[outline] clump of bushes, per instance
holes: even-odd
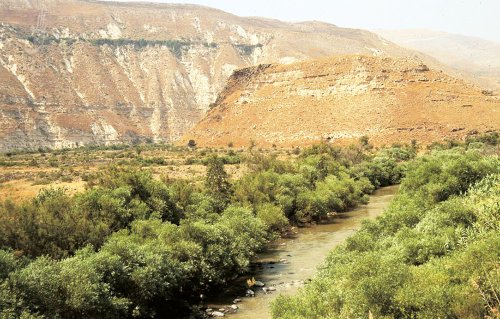
[[[435,152],[417,159],[409,164],[398,195],[387,211],[376,220],[365,223],[360,230],[330,254],[317,277],[296,296],[280,296],[272,307],[273,318],[347,318],[372,316],[378,318],[466,318],[470,317],[495,318],[500,308],[498,297],[500,284],[498,262],[500,258],[500,231],[498,201],[500,194],[500,163],[497,156],[486,157],[473,152],[455,149]]]
[[[81,38],[77,39],[71,38],[62,38],[47,34],[42,35],[40,34],[32,34],[24,36],[26,40],[35,45],[41,46],[64,43],[70,45],[72,45],[78,41],[91,44],[97,46],[103,46],[105,45],[114,47],[129,46],[137,50],[140,50],[147,47],[162,46],[166,46],[172,53],[176,57],[180,59],[184,51],[194,44],[191,40],[187,39],[147,40],[149,39],[129,39],[125,38],[113,39],[104,38],[98,39],[87,39]],[[214,49],[218,47],[218,44],[214,43],[199,43],[206,47]]]
[[[72,197],[66,194],[63,189],[46,189],[30,202],[25,202],[19,206],[7,201],[0,205],[0,247],[8,247],[15,250],[24,255],[34,257],[42,255],[48,255],[54,258],[62,258],[72,254],[78,249],[88,244],[92,245],[96,248],[100,247],[108,235],[120,229],[126,228],[133,220],[154,218],[175,223],[179,222],[180,216],[175,204],[170,199],[169,191],[165,185],[153,179],[148,172],[132,172],[125,170],[113,169],[109,172],[101,174],[88,184],[96,186],[82,194]]]
[[[16,267],[7,251],[0,251],[1,262],[8,263],[10,271],[8,278],[2,278],[5,294],[0,295],[1,314],[16,317],[26,314],[68,318],[80,317],[101,318],[180,316],[190,311],[191,306],[188,301],[198,300],[199,293],[221,284],[232,278],[248,265],[248,261],[265,243],[265,233],[263,223],[249,211],[241,208],[229,208],[213,223],[185,220],[180,226],[158,220],[137,220],[132,223],[130,229],[124,229],[112,235],[97,253],[90,247],[79,250],[74,256],[58,261],[41,256],[24,267]]]
[[[291,223],[306,223],[320,219],[332,212],[340,212],[365,202],[369,193],[379,186],[398,181],[403,174],[401,159],[391,159],[394,155],[368,153],[363,148],[355,147],[345,150],[326,145],[301,150],[294,161],[285,161],[253,151],[248,157],[230,151],[222,156],[207,155],[203,161],[208,167],[204,182],[190,181],[156,180],[150,171],[142,168],[146,162],[141,156],[150,146],[145,145],[140,148],[119,153],[132,158],[142,166],[114,166],[81,176],[87,181],[87,191],[70,197],[63,189],[50,189],[42,192],[34,199],[21,204],[6,202],[0,205],[0,317],[112,318],[131,317],[143,318],[168,316],[182,317],[196,310],[200,294],[209,292],[246,270],[250,260],[274,234],[284,230]],[[248,173],[236,180],[231,180],[223,165],[241,162],[248,167]],[[371,159],[378,156],[379,160],[370,165]],[[154,157],[150,163],[160,163]]]
[[[165,46],[171,51],[173,55],[179,59],[182,58],[183,51],[190,47],[193,43],[189,40],[185,39],[154,40],[140,39],[129,39],[122,38],[118,39],[94,39],[89,41],[94,45],[99,46],[106,45],[114,47],[123,46],[131,46],[135,49],[139,50],[146,47],[155,46]]]

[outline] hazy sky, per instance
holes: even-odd
[[[339,26],[366,29],[394,29],[423,28],[480,37],[500,42],[500,0],[367,0],[243,0],[179,0],[175,1],[165,0],[135,0],[147,2],[190,3],[200,4],[220,9],[241,16],[258,16],[290,21],[318,20],[332,23]]]

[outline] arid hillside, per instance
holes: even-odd
[[[376,32],[385,38],[404,47],[424,53],[432,56],[441,62],[453,68],[458,72],[462,72],[469,79],[474,81],[483,87],[495,90],[500,92],[500,43],[493,42],[479,38],[429,30],[415,29],[407,30],[377,30]]]
[[[253,141],[259,146],[292,146],[305,145],[320,141],[340,142],[351,141],[366,135],[377,145],[399,142],[409,142],[413,139],[424,144],[449,138],[458,139],[471,135],[500,129],[500,97],[466,82],[449,76],[443,72],[430,69],[425,65],[410,59],[347,55],[285,65],[264,65],[238,70],[229,80],[227,86],[218,99],[215,107],[182,139],[181,144],[193,138],[199,146],[225,146],[231,143],[236,146],[247,146]]]
[[[289,23],[266,19],[238,17],[215,9],[191,5],[109,2],[74,0],[0,0],[0,151],[15,149],[44,147],[57,148],[96,144],[128,143],[149,141],[164,142],[176,140],[205,114],[235,69],[261,63],[287,63],[338,54],[362,54],[378,56],[414,56],[415,52],[399,47],[370,32],[343,28],[319,22]],[[433,63],[430,58],[420,55],[428,63]]]

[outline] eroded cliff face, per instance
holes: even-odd
[[[0,79],[2,79],[0,116],[2,144],[3,149],[38,146],[47,147],[71,147],[93,143],[105,144],[109,143],[143,141],[147,139],[158,142],[177,138],[185,129],[191,127],[204,111],[203,105],[208,104],[215,94],[215,87],[203,73],[184,67],[182,63],[195,63],[188,57],[182,61],[178,60],[167,47],[160,46],[139,48],[129,46],[97,45],[83,41],[70,42],[66,39],[60,42],[39,45],[12,37],[12,30],[6,30],[2,49],[5,54],[0,57]],[[210,48],[200,47],[190,48],[201,56],[211,57]]]
[[[291,24],[273,20],[237,17],[214,9],[189,5],[121,3],[69,0],[0,0],[0,151],[23,148],[56,147],[70,147],[94,144],[130,143],[142,141],[169,142],[177,139],[203,116],[224,86],[226,81],[235,69],[259,63],[287,63],[334,54],[359,53],[374,55],[406,56],[412,53],[365,31],[340,28],[333,25],[316,22]]]
[[[248,146],[252,140],[259,146],[291,146],[308,145],[322,141],[338,143],[351,143],[366,135],[376,145],[409,142],[414,139],[424,144],[447,139],[462,139],[469,135],[500,130],[500,98],[469,83],[432,69],[420,62],[411,59],[349,55],[308,61],[287,65],[262,65],[240,70],[234,73],[217,101],[217,105],[184,137],[181,143],[193,138],[199,146],[214,146],[223,147],[231,143],[235,146]]]

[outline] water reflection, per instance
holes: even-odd
[[[253,262],[249,274],[235,281],[233,285],[211,300],[207,305],[216,310],[231,305],[236,298],[241,299],[237,305],[239,309],[232,313],[232,309],[225,315],[230,318],[257,319],[270,318],[269,307],[272,300],[279,294],[290,294],[294,292],[315,274],[317,268],[332,249],[351,235],[360,227],[362,220],[375,218],[387,207],[397,191],[398,186],[391,186],[377,190],[370,198],[369,204],[361,206],[354,210],[346,213],[342,213],[329,223],[299,229],[297,234],[290,238],[278,240],[269,246],[268,250],[260,254]],[[245,297],[245,281],[252,276],[256,279],[265,283],[265,288],[255,288],[255,297]],[[273,291],[266,292],[269,288]]]

